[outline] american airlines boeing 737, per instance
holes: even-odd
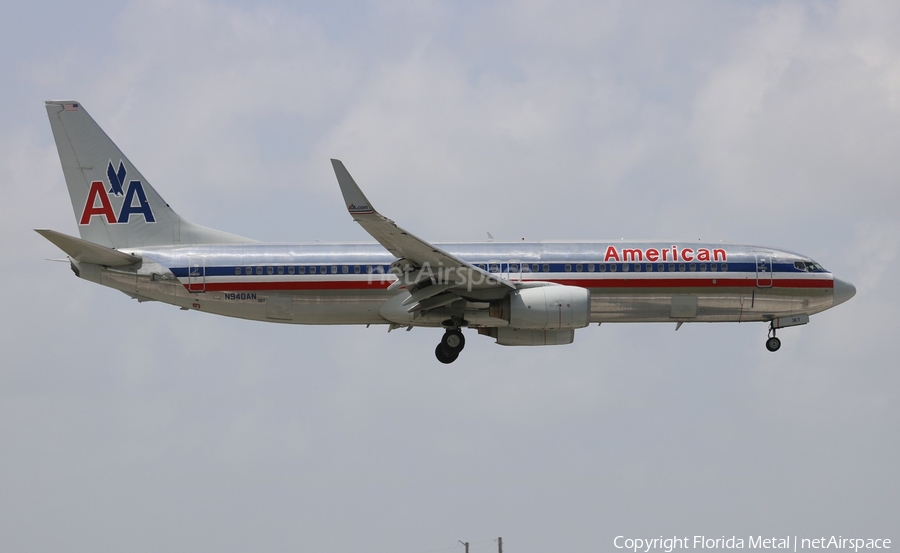
[[[123,292],[139,301],[161,301],[189,310],[262,321],[302,324],[386,325],[389,329],[431,327],[445,331],[434,353],[442,364],[455,361],[466,343],[462,330],[469,327],[505,346],[561,345],[573,343],[575,330],[603,322],[671,322],[678,327],[687,322],[768,322],[767,350],[775,352],[781,345],[777,329],[809,323],[809,317],[851,299],[856,287],[837,278],[809,257],[773,248],[711,243],[597,241],[485,243],[430,243],[408,232],[375,210],[340,160],[331,160],[348,212],[378,243],[302,244],[265,243],[192,224],[176,214],[77,101],[46,101],[46,107],[81,238],[50,230],[36,230],[68,255],[72,271],[79,277]]]

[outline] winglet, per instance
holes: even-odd
[[[340,160],[335,159],[331,159],[332,164],[343,196],[349,213],[356,218],[356,215],[374,214],[376,212],[361,190]]]

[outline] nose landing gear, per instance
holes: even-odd
[[[770,320],[768,336],[766,343],[766,348],[771,352],[775,352],[781,347],[781,343],[780,339],[776,337],[776,330],[782,328],[804,325],[808,323],[810,318],[808,314],[797,314],[788,316],[776,318]]]
[[[465,345],[465,339],[461,331],[458,329],[448,329],[435,349],[435,356],[441,363],[448,364],[454,362],[458,357]]]

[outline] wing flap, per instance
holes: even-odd
[[[437,284],[418,289],[411,294],[407,299],[403,301],[401,305],[405,306],[410,304],[417,303],[442,293],[452,287],[455,283],[445,283],[443,284]]]
[[[461,299],[459,296],[451,292],[445,292],[435,296],[422,300],[409,307],[407,312],[412,313],[420,311],[425,311],[445,306]]]

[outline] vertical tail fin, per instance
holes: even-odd
[[[97,244],[115,248],[201,243],[251,242],[252,240],[190,223],[175,213],[77,101],[47,101],[45,103],[81,238]]]

